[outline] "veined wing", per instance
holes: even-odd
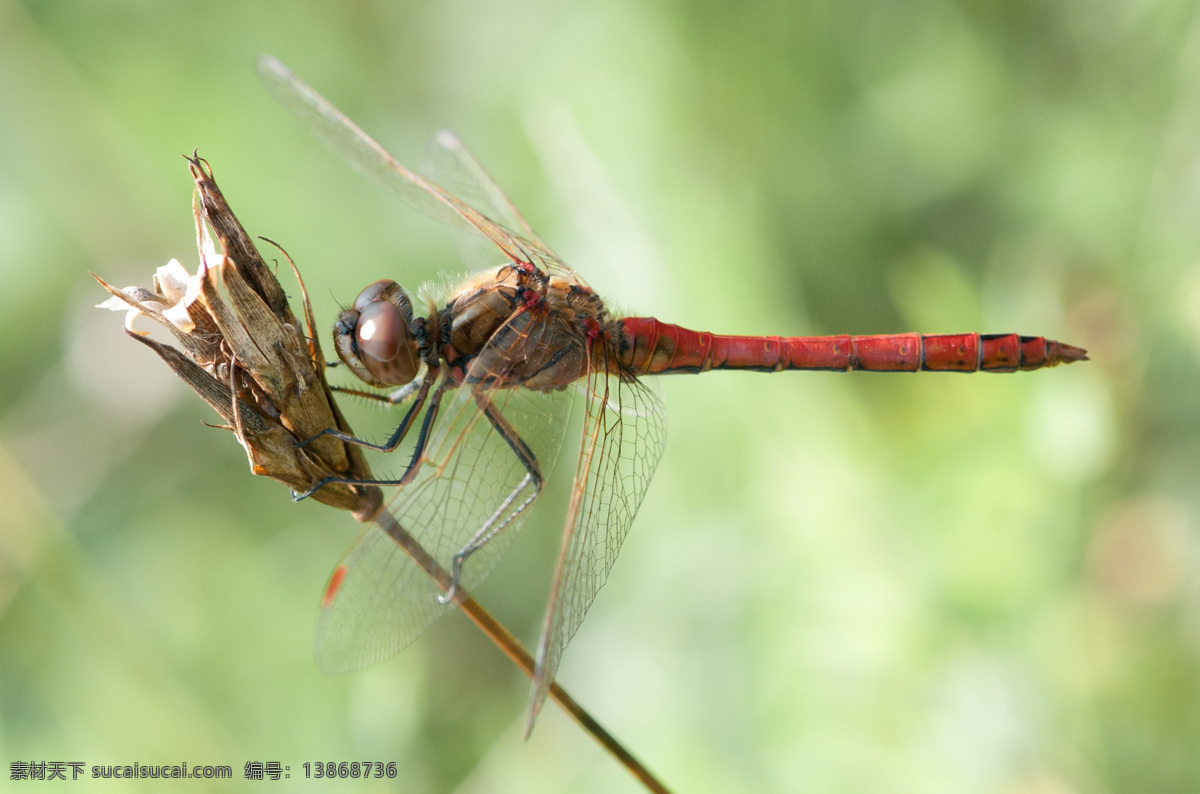
[[[643,498],[665,445],[665,414],[660,396],[644,383],[632,378],[595,370],[587,376],[583,439],[575,477],[574,488],[544,619],[530,698],[527,736],[553,682],[562,653],[583,620],[597,592],[606,579]]]
[[[453,131],[444,129],[438,132],[430,142],[422,169],[438,184],[523,240],[532,263],[546,272],[566,278],[585,286],[585,282],[555,254],[536,234],[505,193]],[[465,261],[478,260],[479,270],[493,263],[482,257],[473,244],[480,240],[478,235],[455,237],[455,243],[465,242],[472,247],[469,251],[459,251]]]
[[[536,459],[544,476],[548,476],[560,449],[572,402],[569,391],[542,393],[522,388],[499,389],[488,387],[553,340],[557,330],[547,313],[532,310],[517,313],[494,336],[469,368],[467,382],[455,390],[441,408],[414,481],[398,489],[387,508],[397,520],[443,567],[450,571],[452,558],[488,521],[523,482],[528,471],[506,437],[498,432],[482,407],[495,408]],[[374,527],[364,533],[335,571],[323,603],[317,630],[316,649],[319,666],[328,673],[348,673],[371,665],[402,649],[450,607],[438,603],[436,587],[384,532]],[[469,590],[483,580],[512,542],[528,514],[527,509],[465,561],[460,582]]]
[[[258,61],[258,71],[261,79],[274,96],[310,129],[319,139],[361,173],[373,178],[410,206],[452,227],[475,234],[481,234],[495,245],[514,263],[531,263],[538,267],[563,267],[556,256],[530,233],[527,225],[517,216],[519,230],[504,227],[505,218],[511,221],[515,212],[505,197],[501,202],[493,202],[492,211],[506,203],[511,212],[488,218],[488,208],[474,207],[437,184],[410,170],[312,88],[295,76],[277,59],[266,55]],[[503,195],[473,158],[466,156],[478,171],[473,177],[477,182],[481,178],[491,185],[480,192],[479,196]],[[460,151],[462,145],[451,136]]]

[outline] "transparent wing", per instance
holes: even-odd
[[[543,623],[529,707],[527,731],[531,729],[554,679],[561,654],[579,627],[596,594],[605,581],[647,489],[665,445],[665,415],[661,397],[644,383],[629,376],[611,375],[597,369],[586,380],[584,431],[569,511]]]
[[[387,658],[409,644],[447,608],[438,603],[433,586],[426,583],[426,576],[381,529],[371,524],[362,534],[337,566],[326,590],[316,635],[315,649],[318,665],[324,673],[335,675],[355,672]]]
[[[470,205],[498,224],[534,242],[541,243],[528,223],[482,165],[469,151],[453,131],[443,128],[432,138],[428,147],[422,170],[439,185]]]
[[[489,207],[475,207],[437,184],[408,169],[317,92],[290,72],[279,60],[264,55],[257,64],[260,78],[273,95],[326,145],[337,153],[358,171],[374,179],[410,206],[446,224],[459,232],[479,234],[496,246],[514,263],[529,263],[546,270],[570,272],[550,250],[534,236],[503,194],[452,134],[441,148],[448,150],[448,157],[463,156],[468,166],[458,166],[456,172],[467,176],[467,183],[482,186],[475,197],[488,200]],[[504,206],[508,208],[489,218],[488,213]],[[516,228],[505,228],[505,221],[516,224]]]
[[[532,263],[547,272],[569,278],[582,285],[583,280],[562,262],[537,235],[509,198],[452,130],[440,130],[431,141],[422,168],[436,183],[512,233],[519,234],[536,253],[539,260]],[[456,235],[455,242],[464,261],[482,268],[495,262],[486,257],[493,251],[480,250],[479,243],[484,241],[477,235]]]
[[[541,346],[552,343],[557,330],[550,318],[532,311],[516,314],[478,355],[468,372],[467,383],[454,391],[440,410],[415,480],[399,488],[387,508],[402,526],[448,571],[453,556],[478,532],[525,478],[527,469],[510,444],[487,417],[480,404],[496,409],[530,452],[547,478],[560,450],[573,399],[566,390],[546,394],[523,388],[497,389],[485,385],[500,380]],[[360,670],[393,654],[415,639],[431,622],[451,607],[438,604],[436,587],[382,531],[373,528],[366,531],[336,569],[319,618],[316,643],[317,661],[324,671],[337,674]],[[465,561],[460,583],[469,590],[482,581],[509,547],[528,514],[528,509]]]

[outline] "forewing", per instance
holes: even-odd
[[[423,170],[432,180],[470,205],[509,232],[515,239],[520,238],[521,250],[532,264],[546,272],[568,278],[580,284],[585,284],[536,234],[508,197],[482,165],[452,130],[440,130],[431,141],[425,159]],[[454,240],[464,261],[481,269],[495,263],[485,257],[490,252],[478,250],[477,238],[457,235]]]
[[[553,682],[562,653],[583,620],[597,592],[606,579],[645,494],[665,444],[665,416],[660,394],[630,376],[618,376],[595,371],[587,378],[583,437],[572,497],[542,629],[530,702],[527,730],[531,730],[539,710]]]
[[[410,170],[312,88],[292,74],[280,61],[265,55],[257,64],[260,78],[275,97],[324,143],[360,172],[376,180],[407,204],[461,232],[479,234],[498,247],[511,261],[558,266],[558,258],[543,245],[515,230],[505,228],[503,222],[488,217],[485,209],[475,208],[446,189]]]
[[[437,418],[415,480],[399,488],[387,507],[397,520],[445,569],[450,570],[452,557],[478,532],[526,476],[527,468],[480,408],[480,400],[495,407],[533,454],[544,476],[548,476],[560,450],[572,400],[565,390],[546,394],[526,389],[489,388],[483,374],[500,383],[510,368],[521,364],[529,350],[546,343],[550,327],[546,318],[524,311],[513,317],[480,353],[469,373],[479,382],[465,384],[449,394]],[[399,651],[449,608],[437,603],[437,588],[384,532],[371,528],[358,541],[335,572],[336,589],[324,601],[317,631],[317,657],[322,670],[341,674],[364,668]],[[466,560],[460,582],[469,591],[486,577],[519,531],[530,511],[526,511]]]
[[[315,649],[318,664],[323,672],[334,675],[355,672],[387,658],[411,642],[446,609],[437,601],[436,592],[423,573],[380,528],[372,525],[365,530],[334,571],[326,590],[317,629]]]
[[[422,170],[434,181],[487,216],[496,223],[534,242],[540,242],[530,226],[499,186],[453,131],[444,128],[438,132],[429,143]]]

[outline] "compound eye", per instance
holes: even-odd
[[[385,279],[374,282],[362,290],[356,298],[354,304],[354,308],[361,312],[374,302],[381,301],[390,302],[389,297],[397,291],[403,292],[395,281]]]
[[[356,331],[357,341],[360,355],[369,368],[371,362],[388,363],[396,357],[408,335],[408,329],[398,309],[391,304],[383,301],[376,300],[360,310]]]

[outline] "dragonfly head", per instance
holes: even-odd
[[[413,313],[411,302],[404,290],[393,280],[380,280],[370,285],[359,294],[352,308],[342,312],[334,328],[334,344],[340,359],[359,378],[370,385],[381,388],[407,385],[417,376],[421,364],[420,347],[412,331]]]

